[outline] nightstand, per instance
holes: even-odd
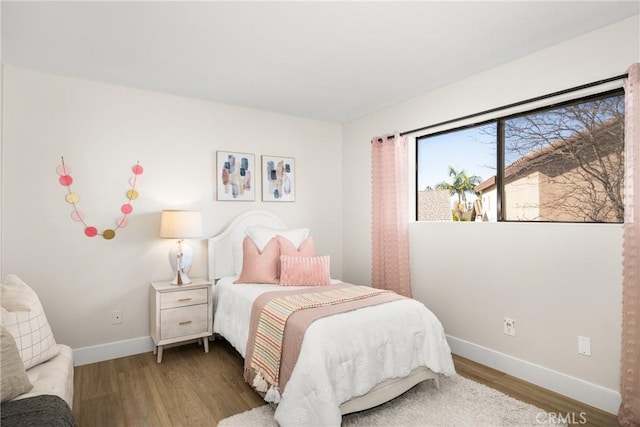
[[[205,353],[208,353],[209,349],[208,337],[213,334],[212,323],[212,282],[202,279],[193,279],[192,283],[180,286],[172,285],[168,282],[152,282],[149,289],[150,311],[150,328],[151,336],[154,341],[154,354],[157,354],[157,363],[161,363],[164,346],[202,338],[204,342]]]

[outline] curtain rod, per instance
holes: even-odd
[[[507,109],[542,100],[588,88],[627,78],[629,74],[625,73],[617,76],[582,85],[548,94],[513,103],[501,107],[493,108],[476,113],[457,118],[444,121],[434,124],[411,130],[406,131],[399,133],[400,136],[423,131],[464,120]],[[395,137],[391,135],[386,138],[391,139]],[[378,141],[380,142],[383,140],[379,138]]]

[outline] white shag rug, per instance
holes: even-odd
[[[522,402],[493,389],[458,375],[441,379],[439,390],[435,388],[432,381],[424,381],[397,398],[380,406],[364,411],[343,416],[342,427],[405,426],[435,427],[450,426],[490,427],[505,426],[533,426],[550,425],[557,426],[545,411],[530,404]],[[273,418],[274,410],[271,406],[267,405],[223,419],[217,426],[221,427],[277,427],[278,425]]]

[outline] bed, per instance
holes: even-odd
[[[450,350],[440,321],[421,303],[412,299],[396,301],[346,312],[317,320],[306,329],[297,360],[275,412],[275,419],[281,426],[294,425],[340,425],[342,415],[370,408],[391,400],[422,381],[432,380],[437,388],[440,375],[450,376],[455,372]],[[234,283],[241,269],[242,243],[249,227],[260,226],[286,231],[287,227],[279,217],[267,211],[255,210],[240,215],[222,232],[208,240],[209,268],[209,279],[215,281],[214,294],[214,333],[226,339],[245,359],[253,303],[261,294],[283,289],[278,284],[250,283],[239,285]],[[294,292],[302,287],[290,286],[286,289]],[[361,342],[367,345],[353,345]]]

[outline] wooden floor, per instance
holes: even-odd
[[[74,414],[79,427],[121,426],[216,426],[221,419],[266,404],[243,380],[242,358],[225,340],[217,340],[210,345],[210,353],[205,354],[202,345],[192,344],[166,349],[163,356],[163,363],[157,365],[155,356],[151,352],[77,367],[74,372]],[[615,416],[585,405],[460,357],[453,356],[457,372],[461,375],[494,388],[502,392],[556,414],[565,420],[572,420],[577,425],[602,427],[618,425]]]
[[[454,361],[457,373],[465,377],[493,388],[517,399],[534,405],[549,412],[552,417],[555,413],[556,419],[561,420],[570,425],[602,427],[619,426],[616,416],[579,402],[564,396],[542,388],[514,377],[464,358],[454,355]],[[552,422],[542,425],[554,425]]]

